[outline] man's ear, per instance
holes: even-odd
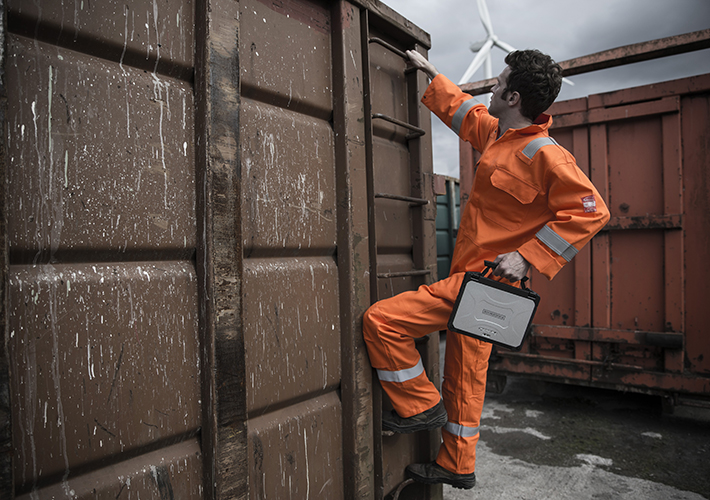
[[[521,98],[520,94],[516,91],[515,92],[511,92],[508,94],[507,101],[508,105],[512,107],[518,105],[516,104],[520,103]]]

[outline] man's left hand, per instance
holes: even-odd
[[[519,252],[514,251],[512,252],[498,255],[495,260],[498,265],[493,271],[493,276],[499,276],[511,282],[517,282],[527,275],[530,265],[522,256]]]

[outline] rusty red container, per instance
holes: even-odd
[[[707,406],[710,395],[710,308],[710,266],[707,261],[710,238],[707,132],[710,121],[710,75],[695,77],[602,94],[554,104],[549,112],[555,117],[551,135],[574,155],[578,164],[596,185],[612,212],[608,225],[550,282],[534,271],[531,285],[542,297],[533,334],[519,354],[500,350],[491,359],[490,372],[492,385],[499,385],[505,375],[518,374],[553,381],[662,395],[671,408],[676,403]],[[470,190],[475,155],[468,144],[461,143],[462,193]]]

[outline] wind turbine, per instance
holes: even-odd
[[[492,24],[485,0],[477,0],[480,19],[487,33],[486,39],[475,43],[470,46],[471,51],[477,54],[458,83],[458,86],[468,82],[483,63],[484,65],[484,74],[486,79],[492,78],[491,50],[494,45],[508,53],[515,51],[515,48],[501,40],[494,34]],[[571,85],[575,84],[568,79],[563,77],[563,81]]]

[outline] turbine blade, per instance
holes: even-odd
[[[492,24],[485,0],[477,0],[479,14],[482,23],[488,34],[489,35],[493,35],[493,29]]]
[[[464,83],[467,83],[476,71],[483,63],[487,55],[489,55],[490,50],[493,44],[493,40],[489,38],[481,49],[476,55],[473,60],[464,74],[461,78],[458,84],[460,85]]]
[[[494,41],[495,45],[496,45],[503,50],[509,53],[518,50],[516,49],[510,45],[496,38]]]

